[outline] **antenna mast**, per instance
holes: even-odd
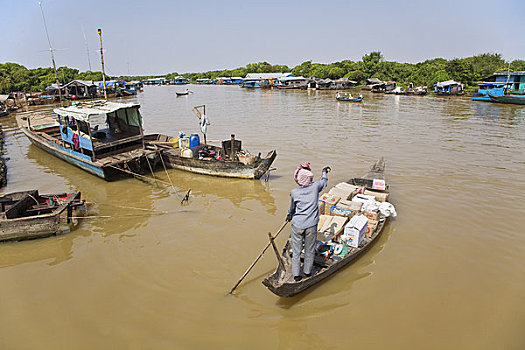
[[[55,62],[53,50],[51,45],[44,13],[42,7],[42,3],[39,1],[38,3],[40,7],[42,15],[45,30],[49,46],[49,50],[51,54],[52,62],[57,86],[59,94],[59,102],[61,102],[62,98],[61,89],[59,81]]]
[[[92,69],[90,60],[89,49],[88,44],[85,32],[83,26],[82,27],[82,32],[84,37],[86,48],[87,56],[88,60],[89,70],[91,73]]]

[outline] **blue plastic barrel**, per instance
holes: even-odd
[[[199,146],[200,144],[200,140],[198,135],[197,134],[193,134],[189,136],[190,142],[190,148],[192,147]]]

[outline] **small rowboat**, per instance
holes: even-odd
[[[41,195],[36,190],[17,192],[8,194],[0,197],[0,241],[6,241],[30,239],[49,236],[64,233],[68,231],[73,223],[71,219],[74,211],[86,209],[84,200],[81,200],[81,192]]]
[[[361,102],[363,99],[363,97],[351,98],[340,97],[336,97],[337,101],[354,102]]]
[[[184,96],[189,94],[191,92],[189,91],[186,91],[182,92],[176,92],[176,95],[179,96]]]
[[[365,237],[357,249],[350,247],[347,253],[342,257],[332,257],[325,260],[320,259],[316,256],[311,276],[309,277],[304,276],[300,281],[295,281],[292,274],[292,254],[291,239],[287,241],[280,257],[280,263],[274,273],[265,278],[262,282],[267,288],[275,294],[281,297],[291,297],[318,283],[336,272],[351,262],[367,250],[380,235],[389,217],[380,217],[378,225],[372,233],[370,237]],[[384,180],[384,160],[382,159],[373,165],[370,171],[361,178],[355,178],[348,181],[352,185],[369,187],[374,179],[379,179]],[[318,233],[318,237],[323,235]]]

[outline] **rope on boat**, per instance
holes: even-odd
[[[157,181],[153,171],[153,169],[150,163],[147,155],[146,154],[145,158],[151,173],[153,178],[155,181],[155,182]],[[161,154],[160,157],[162,157]]]
[[[159,152],[160,157],[161,161],[162,164],[165,172],[170,183],[172,188],[175,190],[173,183],[169,175],[164,161],[161,153]],[[158,148],[155,144],[155,150],[159,151],[158,150]]]
[[[111,165],[107,165],[110,167],[128,174],[133,176],[145,179],[149,181],[153,180],[163,183],[167,185],[171,185],[169,183],[161,180],[153,179],[147,176],[141,175],[130,170],[128,170]]]
[[[107,203],[105,203],[101,205],[103,205],[110,206],[118,208],[126,209],[130,209],[146,211],[155,212],[159,212],[166,213],[165,211],[161,211],[153,209],[142,208],[127,206],[118,205]]]
[[[181,203],[182,204],[189,201],[189,197],[191,192],[191,188],[187,191],[185,195],[181,197],[171,181],[171,178],[169,183],[165,181],[163,181],[159,179],[153,178],[156,184],[159,182],[172,187],[175,191],[175,195],[179,197],[180,198],[182,198]],[[107,165],[110,167],[136,177],[145,179],[146,180],[150,181],[153,179],[147,176],[141,175],[130,170],[125,169],[117,167],[112,165]]]
[[[142,217],[157,216],[164,215],[181,213],[186,212],[190,212],[187,210],[180,210],[176,211],[169,211],[155,212],[144,214],[132,214],[110,215],[99,215],[77,216],[68,216],[68,219],[91,219],[112,218],[133,217]]]

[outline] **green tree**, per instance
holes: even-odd
[[[374,51],[369,54],[362,57],[363,69],[362,69],[369,78],[373,76],[377,71],[377,67],[379,63],[383,61],[383,55],[378,51]]]

